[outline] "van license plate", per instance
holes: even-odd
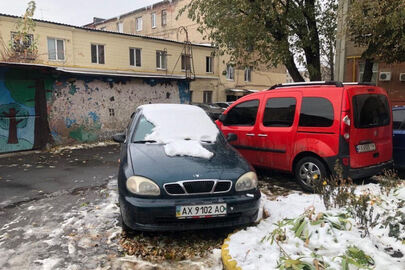
[[[374,143],[369,143],[371,144],[365,144],[357,145],[356,147],[356,151],[359,153],[374,151],[376,150],[376,147]]]
[[[227,207],[226,203],[222,203],[220,204],[195,205],[177,206],[176,207],[176,217],[179,218],[193,218],[202,217],[207,218],[217,216],[222,216],[226,215],[227,211]]]

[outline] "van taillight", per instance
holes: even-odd
[[[345,138],[343,139],[349,140],[350,138],[350,128],[351,122],[350,117],[348,112],[342,112],[342,116],[341,131],[341,135]]]

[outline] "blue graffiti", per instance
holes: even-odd
[[[99,115],[98,117],[97,113],[93,112],[89,112],[88,114],[92,119],[94,123],[99,121]]]
[[[190,95],[189,86],[189,82],[185,80],[178,80],[178,86],[180,101],[182,103],[189,103],[190,101]]]
[[[67,128],[69,128],[74,124],[76,123],[76,120],[74,119],[66,118],[65,120],[65,124]]]

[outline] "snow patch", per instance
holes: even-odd
[[[214,154],[204,148],[201,142],[215,142],[219,132],[219,130],[206,113],[200,108],[196,106],[180,104],[152,104],[141,106],[145,118],[155,126],[152,133],[146,136],[145,140],[152,140],[165,145],[165,153],[169,156],[183,155],[210,159]]]

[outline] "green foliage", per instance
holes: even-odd
[[[280,0],[259,1],[243,0],[193,0],[181,9],[178,16],[187,11],[188,17],[199,24],[199,31],[203,34],[205,39],[212,41],[221,51],[231,55],[230,61],[240,66],[246,66],[263,65],[271,67],[283,64],[287,67],[294,80],[302,80],[301,75],[293,76],[297,68],[294,58],[307,67],[311,80],[320,80],[320,45],[327,44],[334,44],[334,42],[320,42],[320,35],[327,39],[336,30],[331,28],[336,27],[336,23],[332,23],[335,19],[336,11],[332,10],[336,6],[337,0],[288,1]]]
[[[7,130],[9,129],[10,121],[10,109],[12,110],[14,109],[13,117],[15,117],[17,122],[17,127],[19,128],[23,128],[27,125],[28,111],[21,107],[19,104],[15,103],[9,103],[11,104],[6,104],[0,105],[0,128],[3,129]]]
[[[12,60],[17,61],[22,59],[29,60],[35,60],[38,52],[38,48],[37,41],[34,37],[35,28],[36,24],[33,18],[36,7],[35,1],[30,1],[27,8],[25,13],[17,22],[15,28],[15,32],[11,33],[13,34],[9,43],[10,54],[8,60]]]
[[[358,267],[356,268],[365,269],[372,269],[371,267],[375,264],[374,260],[369,256],[364,253],[365,252],[361,250],[355,246],[349,246],[346,251],[344,255],[340,256],[339,256],[342,260],[342,269],[345,270],[349,270],[349,265],[352,265]]]
[[[364,59],[373,59],[377,61],[389,63],[400,62],[405,62],[405,1],[401,0],[357,0],[353,1],[349,9],[347,25],[351,40],[358,46],[367,48],[362,55]]]

